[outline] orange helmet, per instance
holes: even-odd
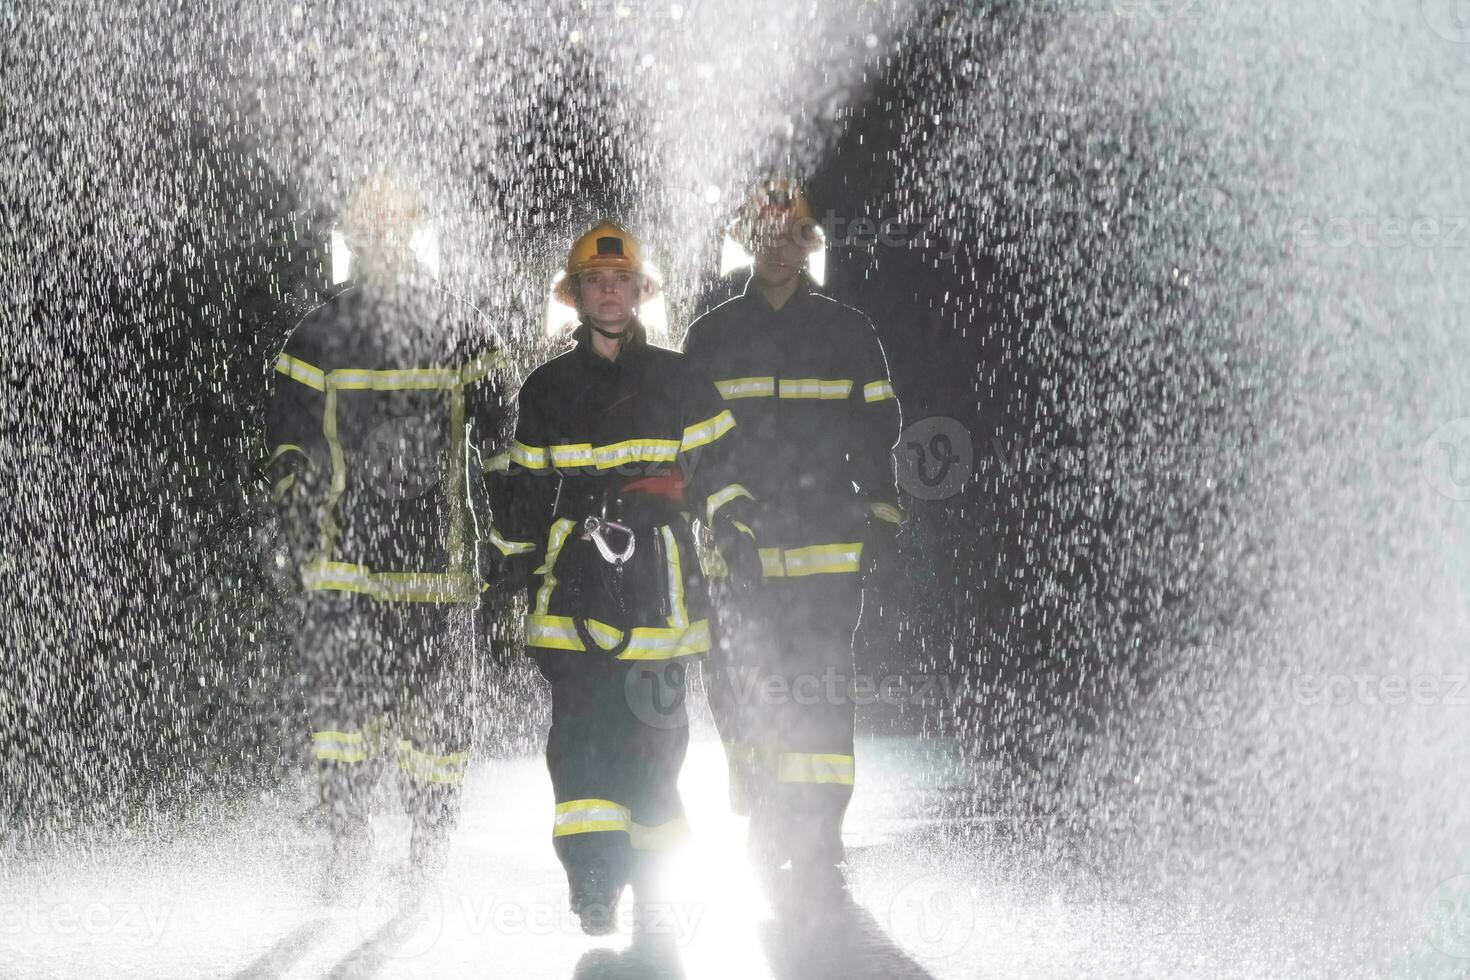
[[[574,284],[577,276],[585,272],[603,269],[626,269],[637,273],[641,280],[641,300],[648,300],[657,294],[659,286],[652,269],[643,262],[638,243],[628,231],[613,222],[602,221],[578,238],[571,247],[563,270],[554,283],[554,292],[558,299],[570,306],[576,305]]]
[[[749,252],[754,253],[763,245],[791,235],[811,252],[821,245],[821,234],[813,215],[809,199],[796,181],[780,177],[769,177],[758,182],[747,197],[728,229],[730,236]]]

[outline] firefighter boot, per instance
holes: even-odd
[[[593,860],[569,875],[571,889],[570,896],[571,909],[579,918],[583,932],[589,935],[600,936],[609,934],[616,929],[617,907],[621,890],[606,862],[601,860]]]

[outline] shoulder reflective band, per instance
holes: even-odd
[[[744,487],[739,484],[731,484],[708,496],[706,503],[706,523],[712,523],[716,514],[720,508],[733,501],[742,497],[754,499],[753,495]]]
[[[776,391],[776,379],[772,377],[749,377],[716,381],[715,384],[724,399],[729,400],[751,397],[773,397]]]
[[[896,398],[896,394],[889,380],[884,379],[866,384],[863,389],[865,402],[872,403]]]
[[[615,658],[621,660],[661,660],[678,658],[708,651],[711,646],[708,619],[701,619],[679,627],[634,627],[626,649]],[[527,616],[525,630],[527,648],[573,652],[585,652],[585,647],[571,618],[537,612]],[[623,631],[597,620],[588,618],[584,623],[588,632],[599,645],[610,648],[622,643]]]
[[[480,585],[468,573],[398,572],[375,572],[360,564],[325,561],[315,561],[302,570],[302,584],[305,589],[313,591],[344,591],[368,595],[380,601],[424,602],[465,604],[476,602]]]
[[[530,553],[535,550],[535,544],[531,542],[518,542],[505,539],[493,526],[489,535],[489,541],[505,556]]]
[[[266,468],[272,465],[277,461],[292,452],[298,453],[305,458],[309,459],[306,452],[301,446],[293,444],[282,444],[277,446],[265,464]]]
[[[706,421],[685,428],[682,440],[679,445],[679,452],[685,452],[706,445],[716,440],[735,427],[736,423],[729,409],[725,409]]]
[[[850,786],[854,785],[855,767],[854,758],[850,755],[782,752],[779,757],[777,779],[778,783],[834,784]]]
[[[277,358],[275,362],[275,370],[279,373],[283,374],[318,391],[325,391],[325,376],[322,370],[306,362],[286,354],[282,353]]]
[[[838,380],[804,379],[796,380],[782,379],[779,383],[779,397],[783,399],[847,399],[854,385],[851,380]]]
[[[602,799],[580,799],[558,804],[555,809],[553,836],[560,837],[586,833],[628,831],[631,823],[630,812],[628,808],[614,802]]]
[[[854,573],[860,571],[861,542],[811,546],[795,549],[759,548],[764,577],[800,577],[817,574]]]
[[[469,752],[461,752],[439,755],[430,754],[415,748],[411,740],[403,739],[398,742],[398,762],[400,770],[413,781],[423,783],[456,784],[463,782]]]
[[[314,756],[318,761],[331,761],[347,763],[356,763],[365,762],[373,753],[362,732],[354,731],[313,731],[311,734]]]
[[[870,511],[876,519],[896,525],[902,523],[903,513],[897,506],[884,502],[877,502],[870,505]]]

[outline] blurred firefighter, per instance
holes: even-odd
[[[683,348],[699,373],[712,381],[737,421],[731,449],[756,540],[764,576],[752,592],[717,590],[716,648],[710,656],[709,698],[729,761],[732,809],[749,817],[749,854],[767,882],[778,885],[789,860],[792,896],[844,895],[842,821],[854,786],[853,636],[861,614],[863,574],[893,554],[900,522],[891,451],[899,436],[900,412],[879,337],[865,315],[816,292],[806,270],[809,255],[823,244],[806,195],[795,182],[774,177],[758,183],[732,224],[729,233],[754,257],[752,275],[744,291],[693,322]],[[827,692],[816,699],[796,695],[806,689]]]
[[[299,652],[321,803],[332,841],[322,886],[328,900],[349,898],[372,853],[371,811],[377,783],[389,761],[396,759],[401,799],[413,819],[407,882],[420,887],[444,868],[448,835],[455,825],[470,743],[464,646],[477,640],[471,623],[489,571],[477,557],[479,522],[488,527],[479,453],[491,454],[508,436],[506,356],[492,327],[479,310],[439,288],[409,244],[424,220],[416,193],[399,177],[380,171],[356,187],[339,221],[353,263],[349,286],[307,314],[291,332],[276,359],[266,421],[267,473],[294,544],[289,550],[299,571],[305,616]]]
[[[659,288],[632,234],[605,221],[578,238],[571,247],[555,292],[579,312],[573,346],[531,372],[519,394],[517,423],[506,461],[507,506],[498,510],[495,543],[507,557],[520,559],[531,579],[525,630],[527,651],[551,686],[553,715],[545,753],[555,795],[553,846],[567,874],[571,906],[587,934],[612,932],[622,888],[631,882],[639,911],[658,901],[669,850],[688,834],[677,782],[688,744],[685,679],[688,662],[709,650],[708,600],[687,512],[711,513],[737,492],[723,448],[734,420],[707,379],[694,379],[682,354],[649,343],[636,311]],[[738,572],[752,580],[760,574],[754,541],[732,506],[715,527]]]

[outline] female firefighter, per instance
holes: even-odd
[[[693,376],[682,353],[649,344],[636,309],[658,289],[628,231],[603,221],[574,242],[556,289],[580,314],[572,347],[534,370],[520,389],[515,436],[505,460],[503,494],[491,541],[508,558],[533,568],[525,629],[527,651],[552,687],[552,722],[545,751],[556,800],[552,842],[568,877],[571,906],[589,935],[613,931],[621,888],[631,882],[639,907],[646,907],[656,889],[664,854],[687,833],[676,783],[689,741],[684,698],[685,665],[710,649],[707,597],[689,523],[693,516],[710,529],[734,581],[758,581],[760,556],[748,529],[737,520],[750,497],[729,470],[721,439],[735,424],[711,382]]]

